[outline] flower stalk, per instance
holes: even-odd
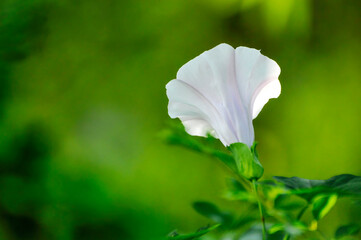
[[[265,240],[267,239],[267,232],[265,222],[265,218],[263,212],[262,206],[258,193],[257,188],[256,181],[254,178],[252,181],[253,188],[258,204],[259,212],[262,225],[262,239]]]

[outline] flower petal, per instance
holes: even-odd
[[[233,134],[226,123],[225,125],[222,116],[211,102],[206,99],[199,91],[183,81],[178,79],[170,81],[166,86],[169,101],[168,108],[169,115],[173,118],[179,118],[182,122],[187,132],[192,135],[201,136],[206,136],[208,132],[216,137],[220,138],[223,144],[234,141],[232,138]]]
[[[278,78],[280,72],[280,68],[276,62],[261,54],[259,50],[245,47],[239,47],[235,50],[236,56],[235,60],[237,80],[240,91],[241,97],[247,106],[253,119],[256,118],[260,111],[270,98],[276,98],[280,95],[281,87]]]
[[[168,111],[170,116],[174,118],[178,117],[182,122],[187,132],[192,135],[201,136],[206,136],[208,132],[214,136],[219,138],[225,146],[229,145],[236,142],[242,142],[250,146],[254,143],[254,133],[252,121],[258,114],[267,101],[271,98],[278,97],[281,88],[278,79],[280,72],[279,66],[272,60],[262,55],[259,50],[243,47],[235,49],[229,45],[225,44],[220,44],[214,48],[201,54],[181,67],[177,74],[177,79],[173,80],[167,84],[167,95],[169,99]]]
[[[224,138],[223,144],[226,139],[230,139],[225,145],[229,145],[235,142],[242,142],[246,141],[252,144],[253,140],[246,140],[240,137],[248,135],[248,131],[247,123],[238,124],[239,113],[244,119],[247,113],[243,107],[239,104],[239,94],[235,77],[235,67],[234,63],[235,57],[235,51],[232,46],[225,44],[220,44],[214,48],[201,54],[181,67],[177,74],[177,78],[188,84],[198,91],[216,108],[220,115],[222,120],[222,126],[227,125],[229,130],[229,136],[220,133],[221,131],[216,126],[211,124],[214,130],[220,138]]]
[[[225,107],[229,101],[232,88],[235,84],[234,80],[235,76],[234,63],[234,48],[226,44],[221,44],[210,50],[203,52],[201,55],[191,60],[180,68],[177,74],[177,78],[187,83],[196,89],[216,107],[220,110],[225,110]]]
[[[253,110],[252,115],[253,119],[257,117],[259,113],[262,109],[265,104],[267,103],[270,98],[276,98],[280,95],[281,91],[281,87],[280,82],[276,79],[277,80],[273,80],[266,82],[266,84],[261,85],[258,89],[260,90],[256,91],[255,98],[253,102]]]

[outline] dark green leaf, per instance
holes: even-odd
[[[361,228],[360,227],[359,225],[354,224],[350,224],[348,225],[341,226],[336,230],[335,237],[337,239],[342,238],[342,237],[355,235],[359,233]]]
[[[335,194],[331,194],[333,195],[320,195],[316,196],[313,200],[312,212],[313,216],[317,221],[324,217],[332,208],[335,204],[337,200],[337,195]]]
[[[361,196],[361,177],[352,175],[350,174],[343,174],[331,178],[327,180],[326,181],[326,187],[328,187],[332,189],[336,189],[338,195],[344,195]]]
[[[196,239],[217,228],[221,225],[220,224],[216,224],[216,225],[204,227],[199,229],[199,230],[194,233],[188,234],[180,235],[176,232],[172,232],[168,237],[168,239],[175,240],[189,240]]]
[[[221,223],[227,225],[231,223],[232,221],[232,217],[229,213],[220,211],[218,207],[213,204],[208,202],[199,201],[194,203],[193,204],[193,208],[200,214],[208,218],[213,220],[214,222]]]
[[[276,177],[272,177],[277,181],[283,183],[288,189],[293,190],[297,190],[293,192],[305,199],[309,202],[310,202],[315,195],[317,195],[318,192],[322,192],[322,187],[319,187],[326,181],[322,180],[312,180],[295,177],[287,178],[289,177],[282,177],[274,176]]]
[[[331,178],[326,180],[312,180],[295,177],[287,178],[289,177],[274,177],[275,180],[282,183],[295,194],[299,195],[305,199],[310,203],[316,195],[323,194],[336,194],[339,196],[361,196],[361,177],[348,174],[342,174]]]

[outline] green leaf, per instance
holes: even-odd
[[[229,200],[238,200],[249,201],[253,201],[255,200],[254,195],[249,193],[244,186],[238,180],[231,178],[229,179],[227,179],[227,183],[228,189],[226,193],[224,195],[225,198]],[[248,188],[250,188],[249,183],[248,181],[244,181]]]
[[[269,200],[274,201],[279,195],[284,194],[288,192],[284,187],[274,183],[273,181],[266,180],[264,181],[257,181],[258,188],[262,193],[265,198]]]
[[[228,200],[246,201],[252,202],[256,202],[256,198],[251,194],[245,191],[243,192],[241,191],[237,192],[233,191],[229,191],[224,194],[224,198]]]
[[[231,223],[233,218],[232,217],[229,213],[221,211],[217,206],[211,203],[202,201],[198,201],[193,203],[193,208],[200,214],[214,221],[214,222],[221,223],[227,225]]]
[[[281,194],[277,196],[274,202],[274,207],[279,210],[291,211],[305,207],[308,204],[303,199],[293,195],[283,194]]]
[[[168,237],[168,239],[175,240],[189,240],[196,239],[219,227],[221,225],[219,224],[215,224],[217,225],[203,227],[199,229],[195,233],[180,235],[175,231],[171,233]]]
[[[355,224],[348,224],[350,225],[345,225],[341,226],[336,230],[335,234],[335,238],[338,239],[342,238],[342,237],[355,235],[359,233],[361,228],[360,227],[359,225]]]
[[[279,182],[284,184],[288,189],[292,190],[292,193],[298,195],[303,198],[310,202],[316,195],[323,194],[336,194],[340,197],[347,196],[361,196],[361,177],[348,174],[341,174],[343,175],[338,175],[326,180],[315,180],[305,179],[297,177],[290,177],[292,178],[284,177],[274,177],[275,180]]]
[[[338,195],[351,196],[361,196],[361,177],[352,175],[350,174],[343,174],[331,178],[327,180],[326,181],[326,187],[328,187],[332,189],[336,189]]]
[[[222,161],[229,169],[236,173],[237,173],[237,167],[233,157],[229,154],[218,150],[213,149],[209,149],[207,153],[211,156],[215,157]]]
[[[229,169],[235,173],[237,173],[237,167],[234,160],[232,155],[229,153],[219,149],[223,149],[226,150],[222,144],[216,139],[209,134],[207,138],[202,137],[192,136],[188,134],[185,130],[183,125],[179,122],[172,121],[168,129],[163,130],[160,134],[160,137],[164,140],[169,144],[182,146],[191,150],[209,155],[210,156],[217,158],[223,162]]]
[[[228,187],[231,191],[240,192],[245,192],[247,191],[245,187],[237,180],[233,178],[228,178],[227,180],[226,178],[226,183]]]
[[[233,154],[233,155],[237,168],[239,174],[244,177],[250,181],[254,180],[253,179],[257,180],[262,177],[264,170],[261,164],[258,159],[258,154],[256,150],[256,146],[257,144],[256,141],[250,149],[246,144],[242,143],[234,143],[229,146],[229,148]]]
[[[282,231],[283,232],[288,234],[292,236],[296,236],[299,235],[308,230],[306,225],[301,222],[297,221],[293,222],[287,223],[278,223],[273,225],[268,229],[268,233],[271,234]]]
[[[335,194],[331,194],[333,195],[319,195],[314,198],[313,201],[312,213],[315,220],[319,220],[322,218],[330,211],[337,201],[337,195]]]

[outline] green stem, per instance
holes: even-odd
[[[259,211],[260,216],[262,224],[262,232],[263,240],[267,240],[266,235],[267,230],[266,232],[265,220],[260,199],[258,193],[256,184],[256,180],[253,179],[252,181],[253,189],[257,199]]]
[[[304,207],[303,207],[297,216],[297,221],[299,221],[302,217],[306,210],[307,210],[309,206],[308,204]],[[290,238],[290,236],[288,232],[284,237],[283,240],[289,240]]]

